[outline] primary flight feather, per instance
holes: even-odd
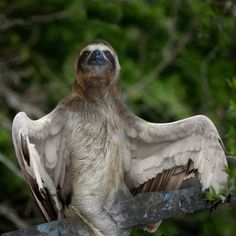
[[[218,193],[227,181],[227,176],[223,169],[227,164],[221,139],[213,123],[205,116],[199,115],[171,123],[150,123],[134,115],[123,103],[120,93],[120,80],[119,75],[120,67],[117,56],[114,50],[108,43],[103,41],[90,44],[81,50],[76,63],[76,78],[72,92],[69,96],[62,99],[53,111],[39,120],[33,121],[23,112],[18,113],[13,121],[12,134],[17,159],[27,182],[41,210],[48,221],[59,218],[77,215],[90,225],[95,235],[130,235],[129,230],[120,229],[107,212],[105,208],[113,203],[120,191],[128,197],[131,193],[135,195],[141,192],[172,190],[180,188],[185,178],[192,173],[198,175],[203,191],[213,186]],[[151,232],[158,228],[159,223],[152,225],[148,225],[145,229]]]

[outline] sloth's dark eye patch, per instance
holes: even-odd
[[[85,52],[84,50],[80,57],[80,60],[83,61],[85,60],[90,53],[90,51],[89,50],[85,50]]]
[[[103,51],[107,58],[108,57],[112,57],[112,55],[110,51],[109,50],[105,50]]]
[[[113,56],[109,50],[104,50],[103,52],[107,58],[111,63],[113,68],[115,69],[116,66],[114,57]]]
[[[77,64],[78,68],[82,69],[81,68],[81,66],[82,64],[90,54],[90,51],[88,50],[87,50],[83,51],[83,52],[80,56],[78,62],[78,66]]]

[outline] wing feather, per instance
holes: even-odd
[[[213,123],[206,117],[201,115],[185,119],[175,122],[162,124],[146,122],[133,114],[120,102],[120,111],[125,128],[125,132],[127,139],[127,146],[130,153],[124,157],[124,162],[126,174],[126,185],[130,188],[133,195],[143,192],[160,191],[168,191],[180,188],[183,183],[184,179],[193,174],[198,177],[202,186],[202,191],[212,186],[219,191],[227,181],[227,176],[223,169],[227,164],[226,158],[222,141]],[[160,225],[161,221],[155,224],[147,225],[144,229],[150,232],[154,232]]]
[[[14,119],[12,129],[12,135],[17,159],[26,180],[29,185],[34,197],[46,219],[49,221],[62,216],[62,210],[63,208],[62,201],[66,201],[65,197],[71,193],[68,192],[61,194],[60,188],[61,190],[65,183],[65,175],[69,162],[69,153],[66,149],[66,145],[63,133],[64,126],[66,121],[67,114],[67,110],[61,106],[59,104],[52,112],[40,119],[35,121],[32,120],[23,112],[18,113]],[[66,190],[70,191],[67,185]]]
[[[203,190],[213,186],[218,192],[227,181],[227,176],[223,169],[227,163],[221,139],[213,123],[206,116],[200,115],[181,120],[176,122],[159,124],[160,123],[151,123],[143,120],[133,114],[127,109],[124,106],[121,110],[122,117],[125,125],[128,142],[128,149],[131,151],[129,165],[126,169],[126,183],[130,189],[138,188],[146,182],[157,177],[156,181],[161,182],[165,188],[156,188],[165,190],[170,183],[171,176],[175,173],[175,170],[181,167],[186,167],[186,172],[179,177],[181,180],[175,182],[177,183],[172,186],[179,186],[181,181],[193,170],[197,170],[199,174],[199,178],[202,185]],[[167,172],[172,169],[174,172]],[[192,163],[190,168],[189,163]],[[154,189],[149,187],[149,189]]]

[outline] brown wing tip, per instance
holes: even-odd
[[[21,143],[22,147],[23,157],[26,162],[29,167],[30,165],[30,157],[29,150],[27,144],[27,142],[23,136],[24,135],[19,136],[21,137]]]

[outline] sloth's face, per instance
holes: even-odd
[[[110,49],[107,45],[100,43],[96,44],[91,44],[86,47],[81,51],[77,64],[77,73],[79,73],[87,77],[91,77],[91,79],[95,79],[104,78],[115,73],[117,65],[116,64],[116,56],[113,50]]]

